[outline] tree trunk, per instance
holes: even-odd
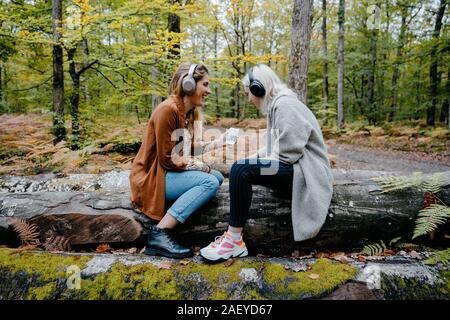
[[[437,101],[438,89],[439,82],[438,81],[438,53],[437,55],[438,47],[438,40],[440,35],[440,31],[442,27],[442,20],[444,15],[447,2],[446,0],[441,0],[437,15],[436,20],[435,26],[433,34],[433,45],[431,51],[430,81],[430,88],[429,90],[431,102],[431,106],[427,110],[427,126],[435,126],[435,117]]]
[[[326,0],[322,0],[322,11],[323,15],[322,26],[323,48],[324,59],[323,72],[323,92],[322,94],[324,101],[328,109],[329,92],[328,69],[328,59],[327,36],[327,8],[326,6],[327,2]]]
[[[398,91],[398,81],[400,76],[400,72],[399,68],[403,54],[403,47],[405,42],[406,28],[407,30],[406,20],[408,12],[408,7],[401,4],[400,11],[401,9],[401,26],[398,41],[396,55],[396,59],[394,64],[394,68],[391,85],[392,89],[392,93],[391,100],[390,110],[388,118],[389,121],[393,121],[397,107]]]
[[[0,111],[2,114],[5,110],[6,109],[4,105],[3,96],[4,98],[3,89],[3,63],[4,62],[0,61]]]
[[[71,107],[72,129],[72,149],[78,149],[79,133],[79,107],[80,85],[80,75],[76,69],[76,64],[74,60],[76,51],[76,45],[75,47],[68,49],[67,52],[69,63],[69,73],[71,77],[72,81],[72,93],[70,101],[71,101]]]
[[[317,236],[310,240],[299,242],[293,240],[290,208],[291,202],[285,194],[259,186],[254,187],[253,199],[245,229],[245,238],[249,246],[261,250],[267,249],[281,251],[296,249],[339,248],[350,250],[371,242],[388,241],[401,235],[405,242],[411,238],[417,213],[423,206],[424,192],[417,189],[399,192],[381,193],[378,184],[369,178],[393,173],[370,171],[354,171],[332,170],[335,180],[333,197],[326,222]],[[72,181],[72,185],[65,185],[57,181],[49,182],[47,186],[56,185],[67,192],[52,192],[48,191],[32,192],[0,193],[0,242],[7,243],[11,240],[11,233],[8,229],[11,217],[26,219],[37,225],[42,242],[50,234],[70,239],[72,245],[92,243],[130,242],[143,240],[150,221],[131,206],[129,199],[128,172],[98,175],[96,180],[86,180],[80,187],[80,177]],[[216,197],[198,211],[186,223],[177,229],[182,240],[192,245],[206,245],[216,236],[222,233],[228,224],[230,200],[226,182],[219,190]],[[439,194],[439,198],[448,203],[450,196],[450,188],[448,184]],[[92,190],[96,192],[69,191],[70,190]],[[444,173],[450,184],[450,173]]]
[[[83,88],[85,100],[87,105],[90,105],[92,97],[91,96],[89,89],[88,83],[85,78],[86,77],[80,77],[80,80],[83,85]],[[80,44],[82,45],[84,62],[84,67],[88,66],[89,50],[87,39],[83,39],[82,43]]]
[[[58,29],[62,27],[62,0],[52,0],[52,14],[53,36],[54,43],[53,46],[53,110],[54,114],[53,119],[53,125],[54,143],[64,140],[66,137],[66,132],[64,120],[64,83],[63,60],[63,51],[61,43],[61,35]]]
[[[369,123],[373,124],[377,122],[376,116],[375,93],[375,75],[377,60],[377,46],[378,30],[370,30],[369,33],[370,52],[369,53],[370,61],[370,65],[368,79],[367,87],[368,91],[368,102],[369,110],[368,117]]]
[[[235,92],[236,112],[236,118],[239,120],[241,117],[240,100],[240,83],[237,83],[236,85]]]
[[[313,4],[312,0],[295,0],[294,5],[292,21],[291,47],[289,61],[289,70],[288,81],[289,85],[297,94],[300,101],[307,105],[307,88],[308,74],[309,54],[311,30]]]
[[[170,12],[168,16],[168,31],[173,33],[177,33],[180,34],[181,32],[181,21],[180,16],[174,13]],[[176,59],[180,58],[180,44],[178,40],[173,46],[173,47],[169,49],[169,57],[176,58]],[[172,6],[173,5],[177,2],[180,6],[181,4],[181,0],[170,0],[169,2]],[[170,37],[168,40],[172,40]]]
[[[450,130],[450,123],[449,119],[450,105],[450,65],[447,72],[446,92],[446,96],[444,96],[444,100],[442,106],[440,116],[440,122],[449,124],[449,132]]]
[[[214,59],[215,57],[214,64],[214,70],[217,77],[218,71],[217,65],[218,53],[218,28],[216,25],[214,28],[213,44],[214,46]],[[216,106],[216,112],[215,116],[217,117],[221,114],[220,109],[219,103],[219,99],[218,84],[214,83],[213,87],[214,87],[215,100]]]
[[[337,113],[338,117],[337,121],[338,129],[342,129],[343,121],[344,99],[344,69],[345,47],[345,30],[344,26],[345,20],[345,0],[339,0],[338,23],[339,27],[338,54],[338,72],[337,95],[338,102],[337,109]]]

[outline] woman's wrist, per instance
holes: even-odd
[[[188,164],[186,165],[185,170],[194,170],[210,173],[212,169],[211,169],[210,165],[207,164],[203,162],[195,160],[190,160]]]

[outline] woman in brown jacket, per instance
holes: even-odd
[[[173,236],[172,230],[178,223],[182,223],[197,209],[214,197],[223,180],[223,176],[217,171],[212,170],[207,164],[193,160],[183,154],[188,144],[191,154],[201,152],[222,146],[224,142],[224,135],[209,143],[199,141],[195,143],[191,142],[198,139],[193,129],[199,127],[201,114],[200,108],[204,105],[205,99],[211,92],[209,86],[208,69],[203,65],[182,63],[173,76],[170,87],[170,96],[154,110],[149,120],[142,144],[133,162],[130,177],[130,182],[132,194],[131,198],[132,202],[139,210],[150,218],[159,221],[157,225],[151,226],[148,235],[145,253],[152,255],[161,255],[174,258],[179,258],[192,256],[192,250],[178,243]],[[169,202],[173,202],[167,210]],[[195,139],[190,139],[193,134]]]

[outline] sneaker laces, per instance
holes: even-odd
[[[212,247],[216,247],[215,246],[220,244],[223,239],[225,238],[226,234],[226,232],[224,232],[224,234],[220,236],[216,236],[214,242],[211,242],[210,246],[211,245]]]

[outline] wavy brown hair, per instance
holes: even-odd
[[[189,131],[194,141],[202,140],[202,132],[203,116],[200,107],[196,107],[185,116],[188,121],[186,127]],[[170,84],[169,91],[169,95],[176,95],[182,98],[186,95],[182,88],[182,84],[184,77],[186,77],[192,64],[187,62],[183,62],[177,69],[174,73]],[[196,68],[193,75],[194,80],[197,82],[210,72],[204,64],[199,63]]]

